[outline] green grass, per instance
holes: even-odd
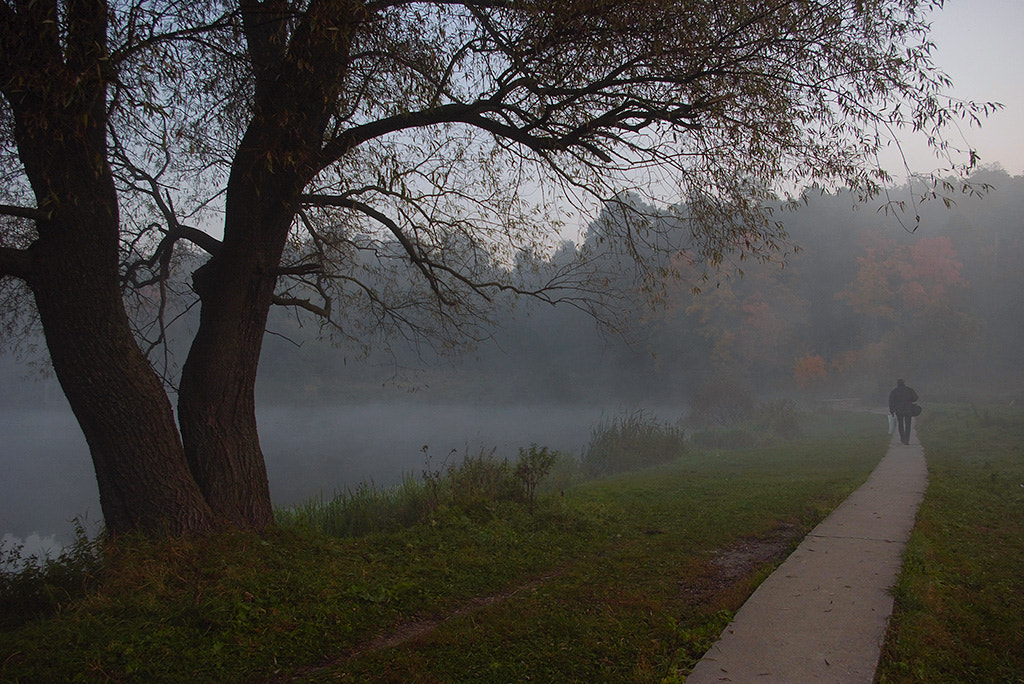
[[[386,488],[364,482],[354,488],[346,488],[329,499],[318,497],[297,505],[275,510],[275,522],[285,526],[298,526],[321,531],[332,537],[356,537],[374,533],[392,532],[419,524],[436,524],[438,519],[464,514],[476,519],[489,518],[512,502],[525,503],[532,511],[540,484],[553,474],[545,488],[552,492],[556,485],[560,491],[581,478],[579,461],[572,455],[533,445],[521,449],[514,465],[495,455],[495,449],[459,458],[454,450],[444,464],[434,466],[428,454],[420,479],[408,474],[399,484]]]
[[[977,410],[960,406],[929,415],[919,430],[929,464],[929,486],[907,549],[905,562],[895,590],[896,605],[878,674],[879,683],[939,682],[1024,683],[1024,411],[1013,408]]]
[[[358,537],[333,537],[306,525],[279,527],[264,534],[224,534],[215,538],[154,543],[136,539],[108,548],[95,585],[84,596],[57,606],[56,612],[0,633],[0,680],[7,682],[72,681],[160,682],[345,681],[404,682],[678,682],[772,565],[755,564],[722,582],[710,561],[718,550],[738,541],[788,531],[791,545],[864,480],[884,452],[888,439],[875,416],[837,415],[819,419],[809,437],[754,449],[695,452],[640,472],[606,478],[537,497],[533,513],[522,501],[496,501],[483,516],[455,506],[441,507],[422,524]]]

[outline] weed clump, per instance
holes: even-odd
[[[80,521],[75,520],[75,541],[61,551],[55,559],[33,555],[24,558],[22,545],[9,545],[0,540],[0,630],[14,629],[35,618],[58,613],[64,605],[84,595],[96,582],[102,567],[102,545],[100,538],[90,539]]]
[[[779,399],[777,400],[764,402],[757,407],[757,420],[761,429],[779,438],[786,440],[793,440],[801,438],[803,434],[801,415],[795,402],[790,399]]]
[[[358,486],[338,491],[329,500],[319,496],[289,508],[278,508],[275,512],[276,523],[283,525],[316,529],[334,537],[359,537],[375,532],[385,532],[411,526],[422,519],[424,510],[429,507],[427,490],[423,483],[407,475],[398,485],[387,488],[378,487],[372,482],[362,482]]]
[[[684,432],[681,428],[658,422],[641,411],[603,421],[593,428],[591,439],[582,456],[582,465],[585,472],[590,478],[633,470],[638,470],[654,465],[674,460],[687,454],[688,450]]]
[[[534,443],[528,450],[520,449],[520,457],[513,471],[516,478],[522,484],[531,512],[534,510],[536,498],[536,490],[539,483],[548,473],[554,464],[557,457],[557,452],[550,452],[547,447],[538,448]]]
[[[538,487],[557,462],[571,459],[557,451],[531,444],[530,449],[521,449],[515,465],[497,456],[494,449],[467,456],[456,462],[451,459],[458,453],[452,450],[441,464],[435,466],[428,447],[423,448],[425,465],[420,477],[408,475],[396,486],[384,488],[365,482],[352,489],[347,488],[326,501],[321,497],[287,509],[277,509],[275,518],[279,524],[307,527],[338,537],[358,537],[380,532],[387,532],[464,516],[477,520],[489,519],[502,505],[527,503],[532,514],[535,506]]]
[[[544,495],[559,494],[587,479],[644,468],[674,460],[689,453],[683,429],[660,423],[641,411],[603,421],[593,428],[591,440],[580,457],[534,444],[520,450],[514,463],[498,456],[495,449],[460,458],[454,449],[438,464],[427,446],[423,447],[424,467],[419,477],[409,474],[395,487],[381,488],[370,482],[338,492],[327,501],[322,497],[276,512],[276,521],[282,525],[308,527],[336,537],[358,537],[381,532],[391,532],[421,524],[433,525],[462,518],[484,521],[509,513],[511,507],[525,505],[530,515],[538,514],[538,503]]]

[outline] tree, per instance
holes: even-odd
[[[7,293],[31,294],[57,376],[91,446],[106,524],[112,532],[185,533],[224,524],[260,528],[270,522],[271,508],[254,412],[254,384],[269,308],[280,303],[323,318],[341,334],[384,329],[457,337],[505,292],[594,310],[613,302],[601,279],[588,276],[586,256],[540,279],[506,267],[524,253],[539,252],[558,238],[559,217],[603,201],[634,217],[603,237],[639,263],[648,287],[670,271],[672,254],[686,247],[710,268],[776,248],[783,236],[767,209],[779,186],[851,186],[866,196],[878,193],[889,175],[871,163],[887,132],[905,126],[924,131],[943,155],[942,125],[989,109],[942,98],[948,80],[930,61],[926,14],[942,0],[609,0],[605,2],[427,2],[339,0],[205,2],[8,0],[0,4],[0,79],[5,203],[0,270]],[[159,324],[176,262],[195,262],[196,249],[205,254],[189,285],[201,308],[200,322],[178,380],[177,423],[159,374],[145,356],[125,303],[157,287]],[[650,203],[666,198],[687,208],[675,221],[648,221],[622,193],[629,189]]]
[[[858,270],[856,280],[836,295],[837,299],[846,300],[855,311],[862,316],[891,322],[896,319],[896,298],[897,288],[894,281],[900,276],[899,256],[893,254],[894,247],[890,244],[881,249],[875,248],[867,248],[864,255],[857,257]]]
[[[950,238],[945,236],[923,237],[908,245],[899,246],[891,242],[881,249],[868,248],[863,256],[857,258],[858,270],[856,280],[837,294],[837,298],[847,300],[855,311],[863,316],[893,322],[898,319],[897,312],[905,316],[913,315],[945,301],[951,288],[964,282],[961,276],[962,264]]]
[[[794,376],[797,383],[801,388],[806,388],[815,382],[825,378],[827,374],[825,366],[825,359],[821,356],[816,354],[808,353],[796,358],[794,366]]]

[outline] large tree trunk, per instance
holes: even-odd
[[[183,368],[179,389],[178,414],[186,456],[195,479],[215,514],[239,527],[261,529],[272,522],[272,509],[264,457],[260,446],[255,415],[255,386],[259,359],[278,269],[293,211],[282,197],[289,184],[258,158],[267,145],[249,142],[262,136],[256,124],[245,137],[234,162],[226,200],[224,240],[221,250],[194,274],[193,285],[201,300],[200,325]]]
[[[263,337],[281,258],[301,190],[318,171],[313,159],[320,150],[331,107],[335,106],[346,66],[351,27],[364,16],[359,7],[315,2],[293,31],[290,26],[294,18],[284,3],[242,3],[249,54],[255,68],[255,112],[233,160],[227,188],[223,246],[194,276],[193,283],[202,303],[200,326],[183,369],[179,390],[178,415],[186,455],[194,477],[215,514],[239,526],[260,529],[273,520],[263,453],[260,448],[255,415],[255,384]]]
[[[213,516],[189,472],[169,401],[161,383],[131,335],[118,284],[116,264],[116,228],[95,225],[97,220],[116,226],[115,218],[79,217],[63,237],[49,236],[32,247],[35,270],[32,286],[54,370],[87,441],[95,469],[104,519],[109,533],[141,532],[152,536],[175,535],[209,531],[213,525]],[[113,248],[100,234],[114,232]]]
[[[183,368],[179,389],[178,414],[187,459],[194,477],[207,501],[217,516],[239,527],[261,529],[272,522],[272,509],[264,459],[258,437],[255,412],[255,385],[258,363],[274,283],[260,276],[254,251],[244,248],[238,251],[227,248],[195,273],[194,282],[202,302],[200,325]]]
[[[133,338],[121,295],[118,266],[119,244],[118,205],[110,170],[106,164],[103,130],[82,131],[74,125],[75,116],[63,120],[69,125],[56,131],[47,130],[27,112],[28,124],[19,126],[21,154],[32,159],[30,174],[37,197],[51,216],[37,223],[39,237],[31,247],[28,283],[33,290],[54,370],[89,445],[97,478],[102,509],[108,530],[116,535],[135,530],[152,536],[207,531],[213,526],[213,516],[189,472],[169,401],[161,382]]]
[[[168,399],[161,382],[134,340],[120,291],[118,200],[107,153],[106,78],[106,9],[102,3],[74,5],[61,15],[55,3],[19,3],[19,13],[6,16],[3,48],[4,90],[14,116],[15,141],[40,212],[23,276],[33,292],[55,372],[87,440],[96,471],[101,504],[108,531],[117,534],[133,531],[156,535],[207,531],[213,527],[213,517],[189,471]],[[57,22],[64,19],[63,33]]]

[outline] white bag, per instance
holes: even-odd
[[[892,434],[894,429],[896,425],[897,420],[895,415],[890,413],[888,416],[888,434]]]

